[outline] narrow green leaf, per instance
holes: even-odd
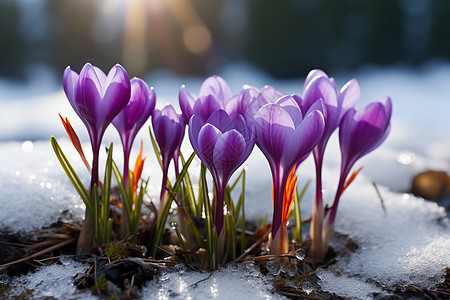
[[[120,193],[122,197],[122,202],[124,206],[125,210],[125,214],[126,213],[128,218],[131,216],[132,212],[132,208],[130,204],[133,201],[129,199],[129,197],[128,193],[127,193],[124,185],[123,178],[116,164],[113,159],[112,164],[112,169],[116,178]]]
[[[152,144],[154,151],[155,154],[158,160],[159,164],[162,170],[163,166],[161,156],[161,154],[158,147],[157,143],[154,137],[150,125],[149,127],[149,131]]]
[[[110,243],[111,239],[112,229],[112,220],[110,217],[108,220],[106,233],[106,237],[104,243],[105,244]]]
[[[302,241],[302,230],[301,217],[300,202],[306,190],[310,183],[309,179],[303,188],[300,194],[298,194],[296,190],[294,193],[294,208],[295,224],[295,228],[293,236],[294,240],[295,238],[300,244]]]
[[[245,229],[245,206],[244,202],[245,196],[246,173],[245,167],[242,173],[243,174],[242,179],[242,188],[236,211],[236,215],[239,215],[241,209],[242,209],[241,218],[240,216],[241,228],[240,242],[241,246],[241,253],[245,252],[246,247],[245,240],[246,242]]]
[[[185,196],[186,196],[188,201],[187,202],[189,206],[190,212],[193,216],[201,217],[198,212],[197,206],[195,202],[195,194],[193,188],[192,182],[190,177],[189,172],[187,172],[184,179],[184,188],[186,192]],[[183,156],[180,152],[181,161],[183,166],[185,165],[185,161]]]
[[[268,214],[267,210],[266,212],[263,219],[262,224],[262,226],[265,226],[267,222]]]
[[[111,187],[112,165],[113,144],[111,142],[109,150],[107,149],[108,154],[105,168],[104,183],[101,206],[102,206],[101,221],[103,225],[103,230],[106,230],[105,234],[106,234],[104,242],[106,242],[108,234],[111,234],[107,232],[108,228],[108,223],[110,212],[110,205]]]
[[[230,214],[226,214],[225,217],[225,226],[227,243],[226,248],[228,254],[228,258],[232,260],[236,259],[236,231],[235,222],[232,215]]]
[[[242,213],[244,216],[244,207],[245,191],[246,173],[245,167],[241,174],[242,176],[242,184],[241,191],[238,203],[235,210],[235,216],[236,220],[239,220],[238,217],[240,213],[241,208],[242,209]],[[244,219],[245,221],[245,216]]]
[[[95,215],[94,214],[91,197],[84,186],[76,173],[69,162],[67,158],[62,151],[55,137],[51,136],[51,143],[54,151],[59,161],[65,172],[69,178],[77,192],[85,204],[87,209],[91,215]]]
[[[182,250],[187,253],[189,251],[178,229],[177,223],[173,222],[172,221],[171,226],[174,230],[175,231],[180,244]],[[187,263],[192,263],[192,260],[190,255],[189,254],[185,254],[184,257],[186,259]]]
[[[245,166],[239,175],[231,186],[230,188],[232,192],[233,191],[235,187],[245,172],[246,167]]]
[[[155,235],[153,240],[151,252],[153,257],[155,257],[157,253],[157,247],[161,241],[164,228],[170,208],[172,204],[173,199],[170,197],[168,197],[165,205],[161,214],[161,216],[155,232]],[[193,152],[184,166],[179,175],[173,187],[172,192],[175,194],[180,186],[183,178],[195,156],[195,152]]]
[[[214,227],[213,215],[208,195],[208,192],[206,180],[206,167],[202,162],[201,167],[201,172],[200,181],[202,189],[198,192],[202,194],[201,197],[203,200],[205,211],[205,221],[206,243],[206,248],[210,264],[210,268],[214,269],[218,265],[219,255],[218,244],[217,237],[215,232]]]
[[[244,210],[243,212],[240,219],[241,227],[240,241],[241,247],[240,251],[241,250],[240,254],[244,252],[246,249],[246,245],[245,224],[245,217]]]

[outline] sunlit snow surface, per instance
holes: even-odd
[[[273,289],[271,281],[272,275],[263,276],[255,265],[233,265],[231,264],[214,272],[193,272],[185,271],[168,273],[162,276],[157,282],[153,281],[149,282],[143,290],[143,299],[149,299],[153,298],[164,299],[239,299],[244,298],[249,300],[256,299],[286,299],[280,295],[276,294],[268,290]]]
[[[364,166],[362,173],[343,195],[339,207],[335,229],[341,238],[333,240],[333,247],[338,250],[344,247],[346,241],[352,240],[358,247],[354,253],[337,256],[335,265],[317,272],[322,289],[344,297],[369,298],[375,293],[388,294],[396,284],[412,283],[431,288],[442,279],[446,268],[450,266],[450,226],[444,210],[436,204],[405,194],[415,173],[430,168],[450,172],[450,124],[447,117],[450,107],[450,65],[434,65],[417,70],[401,69],[363,69],[353,74],[334,74],[340,86],[354,76],[359,80],[362,91],[362,104],[387,95],[392,97],[394,108],[391,135],[383,146],[360,161],[356,167]],[[26,100],[0,99],[3,113],[0,122],[0,167],[0,228],[15,232],[35,230],[47,226],[62,217],[81,220],[84,215],[84,206],[60,166],[51,148],[49,137],[54,134],[83,181],[88,184],[88,174],[70,143],[65,137],[57,112],[68,116],[84,143],[85,151],[89,157],[90,150],[85,129],[72,111],[63,93],[56,92]],[[256,273],[254,279],[234,267],[228,267],[214,273],[209,279],[196,284],[210,274],[185,272],[165,274],[160,282],[149,282],[143,290],[143,297],[157,296],[161,299],[176,297],[183,299],[214,298],[225,299],[237,296],[253,299],[281,297],[271,293],[269,278]],[[271,177],[267,163],[257,148],[247,162],[246,218],[251,219],[263,216],[267,210],[271,216]],[[270,84],[287,93],[301,92],[302,80],[278,81],[244,66],[231,66],[221,75],[230,82],[233,93],[237,93],[244,82],[260,87],[265,84]],[[144,79],[156,89],[159,108],[167,102],[177,103],[178,87],[184,82],[190,92],[197,93],[202,79],[195,78],[183,79],[164,72],[158,72]],[[324,198],[327,203],[333,198],[339,172],[340,159],[337,136],[333,135],[326,153],[324,175]],[[143,176],[150,177],[150,196],[157,196],[161,175],[149,143],[147,127],[141,130],[138,138],[144,139],[144,155],[148,156]],[[37,276],[45,276],[46,272],[75,274],[80,266],[75,264],[46,267],[37,272]],[[314,166],[310,157],[299,169],[299,187],[314,177]],[[40,285],[47,291],[52,285],[34,284],[33,274],[16,280],[17,285],[35,289],[36,297],[43,294]],[[122,152],[117,134],[113,128],[108,128],[104,143],[115,142],[115,160],[120,164]],[[313,190],[310,186],[302,202],[303,217],[310,215]],[[59,276],[49,277],[54,283],[54,295],[60,296]],[[385,213],[371,181],[378,184],[386,209]],[[183,147],[186,157],[190,150],[187,138]],[[31,144],[23,139],[39,139]],[[15,137],[21,142],[10,142]],[[71,294],[74,289],[63,290]],[[65,280],[70,288],[71,280]],[[135,148],[132,159],[137,155]],[[198,162],[192,168],[198,168]]]

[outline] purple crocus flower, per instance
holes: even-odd
[[[324,154],[326,146],[330,137],[339,125],[344,114],[359,102],[360,91],[358,82],[354,79],[350,80],[338,93],[336,84],[333,78],[329,78],[326,73],[321,70],[316,69],[311,71],[306,78],[303,90],[304,107],[309,108],[317,99],[322,99],[325,107],[324,113],[325,121],[325,125],[324,134],[313,151],[316,173],[316,185],[315,200],[313,206],[312,220],[310,229],[312,242],[311,252],[312,256],[320,257],[326,249],[322,249],[322,223],[324,215],[322,193],[322,170]]]
[[[254,122],[256,133],[256,143],[268,160],[272,172],[273,184],[274,208],[272,227],[272,238],[275,239],[282,223],[282,216],[283,198],[285,187],[289,174],[298,161],[312,150],[316,145],[322,136],[325,125],[323,114],[323,107],[321,101],[317,101],[308,111],[302,111],[297,102],[293,96],[283,96],[274,103],[270,103],[262,106],[254,116]]]
[[[328,224],[331,228],[333,226],[337,210],[338,203],[344,188],[345,181],[352,167],[356,161],[376,148],[386,139],[390,131],[390,121],[392,113],[392,103],[390,97],[385,97],[367,104],[357,111],[353,107],[346,113],[340,125],[339,138],[342,158],[341,165],[341,172],[335,199],[332,206],[328,220]]]
[[[255,140],[255,134],[253,128],[249,126],[242,115],[238,114],[230,117],[224,110],[220,109],[212,113],[210,117],[205,121],[200,115],[194,114],[190,120],[189,125],[189,135],[192,146],[198,156],[210,171],[212,175],[216,190],[215,224],[215,228],[218,238],[222,231],[224,220],[223,210],[225,190],[230,178],[237,168],[243,164],[250,154],[254,146]]]
[[[351,108],[358,104],[360,95],[360,90],[358,82],[354,79],[350,80],[338,93],[336,84],[333,78],[329,78],[322,70],[312,70],[306,78],[302,97],[304,101],[305,109],[309,108],[317,99],[322,99],[325,107],[324,115],[325,119],[325,127],[323,135],[313,152],[316,168],[316,204],[322,206],[322,186],[321,177],[324,153],[326,146],[331,135],[339,125],[344,114]]]
[[[88,131],[90,137],[93,153],[92,175],[90,187],[92,191],[94,184],[98,184],[98,167],[99,151],[103,135],[106,129],[119,112],[126,106],[130,99],[131,88],[130,87],[130,81],[127,72],[119,65],[114,65],[106,76],[99,68],[87,63],[82,69],[79,75],[68,67],[65,69],[63,77],[63,84],[64,90],[69,101],[73,108],[85,125]]]
[[[183,115],[188,122],[194,114],[200,115],[205,122],[212,113],[219,109],[226,111],[229,116],[232,116],[238,114],[244,115],[247,104],[249,103],[252,97],[254,88],[249,86],[244,86],[242,90],[238,95],[232,96],[231,91],[225,80],[219,76],[215,75],[207,78],[202,84],[198,96],[187,91],[184,85],[180,88],[179,95],[179,103]]]
[[[131,149],[135,138],[139,130],[148,119],[154,110],[156,102],[156,96],[153,88],[149,89],[146,83],[142,80],[138,78],[133,78],[131,81],[131,97],[129,102],[125,108],[116,116],[112,122],[116,128],[120,135],[124,153],[124,166],[123,177],[125,186],[128,186],[129,160]]]
[[[161,190],[161,200],[167,184],[167,175],[170,162],[176,152],[177,154],[178,152],[184,137],[186,123],[184,117],[176,112],[172,105],[169,104],[160,110],[156,109],[154,110],[152,120],[152,125],[156,140],[160,148],[163,168],[163,180]]]

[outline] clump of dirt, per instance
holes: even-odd
[[[450,195],[450,178],[447,173],[442,171],[438,171],[428,170],[429,171],[422,172],[416,175],[413,179],[411,191],[414,195],[422,197],[429,200],[439,200],[445,197]]]

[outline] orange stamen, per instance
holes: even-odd
[[[136,193],[138,182],[141,177],[143,169],[144,164],[146,157],[142,158],[143,146],[143,142],[141,139],[141,146],[140,151],[135,163],[134,172],[132,172],[133,176],[133,194],[136,195]]]
[[[288,177],[283,198],[282,222],[283,224],[287,223],[291,208],[294,200],[294,196],[296,192],[297,186],[297,180],[298,174],[296,177],[295,174],[296,170],[296,166],[294,166],[291,171]]]
[[[341,196],[347,188],[354,180],[359,173],[362,169],[364,167],[360,167],[357,171],[354,171],[350,177],[346,182],[344,185],[343,190],[342,188]]]

